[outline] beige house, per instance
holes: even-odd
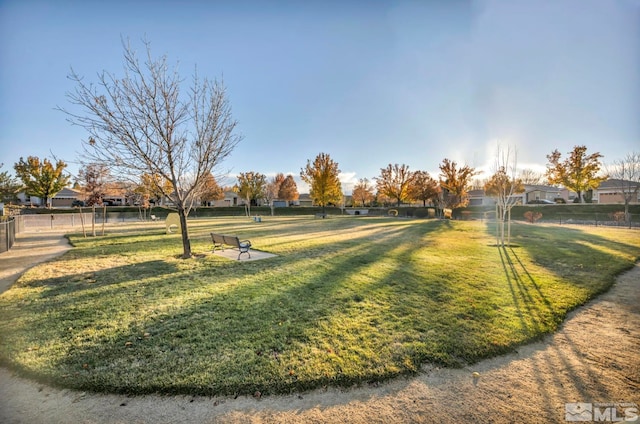
[[[239,199],[238,194],[233,191],[229,190],[224,192],[224,198],[210,202],[210,206],[219,207],[238,206],[243,204],[241,199]]]
[[[74,200],[82,200],[82,192],[68,187],[63,188],[63,189],[50,199],[51,205],[53,207],[71,207]],[[30,196],[23,192],[19,192],[17,196],[19,203],[23,205],[35,207],[41,206],[46,207],[45,200],[36,196]]]
[[[609,180],[602,182],[593,194],[593,202],[603,204],[625,204],[624,193],[631,195],[631,204],[635,204],[640,203],[640,183],[630,181],[614,179],[609,179]]]
[[[67,187],[65,187],[59,192],[54,196],[52,197],[51,201],[52,207],[71,207],[73,202],[80,199],[82,195],[81,191],[77,190]]]
[[[567,203],[571,202],[577,195],[567,189],[544,185],[530,185],[526,184],[524,193],[519,193],[512,196],[513,200],[513,204],[519,204],[521,205],[542,200],[547,201],[555,202],[559,199],[563,199]],[[480,189],[476,189],[468,191],[469,206],[490,206],[495,205],[496,199],[485,194],[484,190]]]

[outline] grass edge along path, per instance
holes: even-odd
[[[318,221],[307,217],[267,219],[259,224],[241,218],[194,221],[190,228],[196,259],[179,260],[179,236],[164,234],[160,225],[111,229],[105,237],[87,238],[69,236],[76,247],[58,260],[30,269],[11,289],[0,296],[0,362],[22,374],[58,386],[98,392],[222,395],[302,391],[329,385],[344,386],[387,379],[417,372],[425,362],[457,367],[506,352],[556,330],[568,312],[609,288],[618,274],[634,265],[640,256],[640,240],[633,230],[558,227],[520,224],[514,226],[513,248],[495,248],[492,225],[483,223],[373,218],[338,218]],[[265,261],[237,262],[211,255],[208,232],[214,230],[249,238],[254,246],[279,256]]]

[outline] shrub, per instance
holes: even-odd
[[[531,223],[535,223],[537,221],[541,218],[542,218],[542,213],[537,211],[526,211],[524,214],[525,219],[529,222]]]
[[[613,212],[609,214],[609,217],[614,221],[617,223],[625,222],[625,215],[624,211],[616,211],[618,212]]]

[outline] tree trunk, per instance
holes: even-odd
[[[631,218],[629,212],[629,201],[625,196],[624,213],[625,222],[631,229]]]
[[[496,222],[496,246],[499,246],[500,244],[499,229],[499,206],[496,202],[495,218]]]
[[[508,210],[507,221],[507,229],[508,227],[507,234],[507,245],[510,246],[511,228],[511,209]]]
[[[186,210],[183,208],[179,208],[178,211],[181,227],[181,231],[183,247],[183,253],[182,258],[185,259],[191,258],[191,248],[187,224]]]

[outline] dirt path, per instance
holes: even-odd
[[[484,361],[466,369],[455,370],[426,367],[419,376],[379,385],[345,390],[331,389],[286,396],[277,396],[258,399],[252,397],[222,398],[171,396],[130,397],[114,395],[99,395],[52,388],[13,376],[8,370],[0,368],[0,422],[5,423],[276,423],[348,422],[353,423],[485,423],[565,423],[565,402],[623,402],[640,404],[640,264],[619,278],[612,290],[586,306],[574,311],[559,331],[541,342],[522,347],[515,353]],[[32,264],[64,252],[66,241],[59,234],[22,235],[12,253],[13,271],[4,273],[1,265],[7,257],[0,255],[0,286],[7,288],[20,263]],[[35,248],[41,239],[51,247],[51,255],[46,254],[47,248]],[[479,378],[473,379],[472,372],[480,373]],[[20,262],[22,255],[29,255],[27,260]]]
[[[19,277],[23,273],[28,269],[38,264],[49,260],[61,255],[71,248],[67,240],[61,232],[47,231],[42,232],[22,233],[17,235],[15,244],[11,250],[0,254],[0,293],[6,291]]]

